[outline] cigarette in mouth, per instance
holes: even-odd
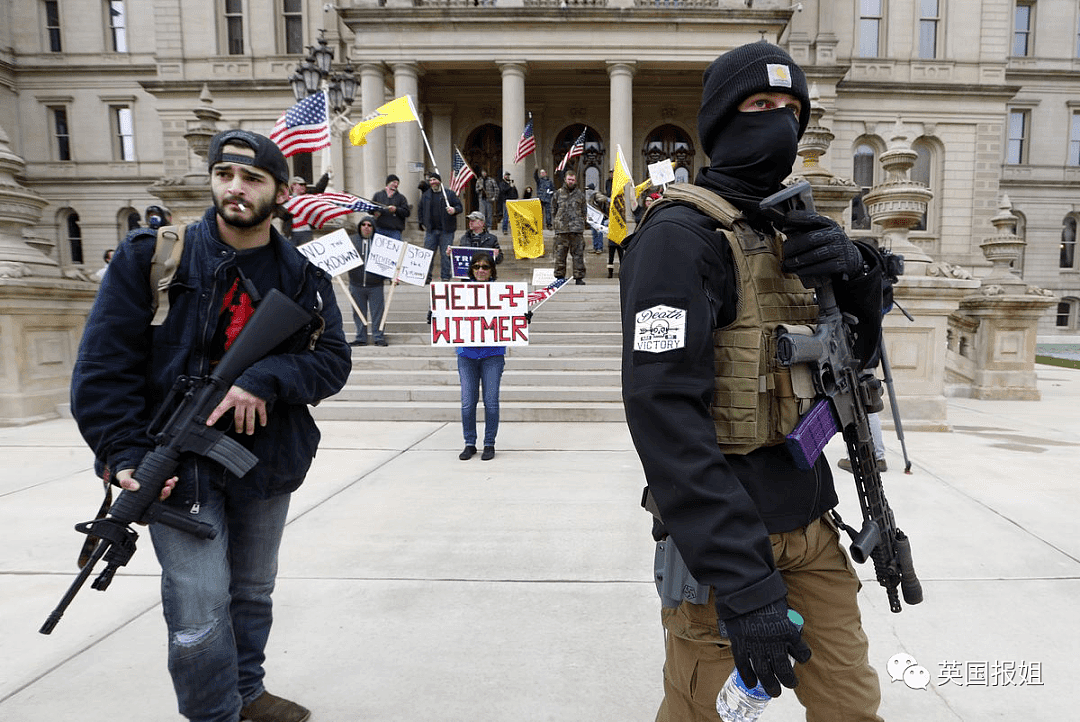
[[[245,206],[242,202],[238,202],[237,205],[238,209],[242,212],[246,210]]]

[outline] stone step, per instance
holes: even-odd
[[[620,368],[616,365],[607,364],[599,369],[587,369],[575,367],[572,373],[568,373],[564,367],[541,369],[529,368],[515,360],[509,363],[502,378],[501,387],[505,389],[512,386],[551,387],[616,387],[620,381]],[[459,379],[456,362],[452,359],[441,368],[404,369],[399,366],[376,369],[369,366],[354,371],[348,383],[339,395],[344,394],[355,388],[388,387],[399,385],[414,387],[422,385],[459,387]]]
[[[349,385],[335,396],[335,400],[349,402],[452,402],[460,400],[460,388],[455,375],[453,384],[395,385]],[[538,399],[548,402],[619,402],[621,398],[617,386],[548,386],[507,383],[509,376],[504,374],[500,389],[500,404],[517,402],[530,403]]]
[[[429,401],[381,402],[339,401],[328,400],[311,410],[316,420],[443,421],[449,422],[460,421],[461,414],[460,402],[435,402]],[[624,422],[625,418],[621,403],[590,402],[555,402],[534,401],[526,402],[500,403],[500,422]],[[477,411],[479,423],[483,422],[483,404],[479,403]]]
[[[593,371],[611,371],[618,375],[620,364],[618,355],[600,356],[586,356],[574,357],[572,363],[566,356],[508,356],[507,367],[517,371],[525,369],[547,371],[569,374]],[[374,355],[359,361],[354,351],[352,379],[359,378],[361,373],[370,370],[400,370],[404,371],[441,370],[453,370],[456,374],[457,365],[456,354],[444,354],[438,356],[427,356],[419,354],[412,356],[380,356]]]

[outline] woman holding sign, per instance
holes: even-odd
[[[491,460],[495,455],[495,442],[499,421],[499,391],[505,360],[506,346],[493,346],[473,347],[459,346],[456,351],[461,389],[461,411],[465,448],[458,457],[462,460],[468,460],[477,453],[476,411],[482,383],[485,414],[485,427],[482,460]],[[468,280],[483,283],[493,281],[497,278],[496,264],[490,252],[482,251],[473,255],[469,270]]]

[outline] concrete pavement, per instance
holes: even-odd
[[[457,720],[476,722],[571,720],[648,722],[661,698],[662,637],[651,569],[650,517],[637,506],[643,478],[625,426],[618,423],[506,423],[501,427],[495,460],[460,462],[460,424],[439,422],[368,423],[325,421],[323,443],[308,481],[294,497],[281,560],[267,678],[269,689],[310,706],[314,722]],[[899,443],[888,433],[886,489],[899,523],[912,539],[914,559],[927,601],[893,615],[869,565],[860,568],[864,620],[883,687],[883,716],[888,720],[981,722],[989,719],[1073,720],[1080,705],[1074,671],[1080,636],[1074,602],[1080,595],[1078,455],[1080,451],[1080,370],[1038,365],[1041,402],[949,400],[950,433],[910,432],[905,436],[913,473],[904,475]],[[89,453],[70,419],[0,430],[0,507],[6,552],[0,557],[0,718],[5,722],[171,722],[179,719],[165,664],[165,632],[157,599],[156,563],[147,533],[141,534],[139,551],[105,594],[85,587],[50,637],[36,632],[75,575],[75,558],[83,538],[71,526],[92,516],[101,500]],[[897,653],[909,653],[930,675],[926,690],[890,679],[886,662]],[[786,693],[766,712],[767,721],[803,719],[794,695]],[[845,519],[859,518],[850,479],[837,471]],[[825,452],[834,460],[843,453],[836,438]]]

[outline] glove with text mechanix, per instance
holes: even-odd
[[[863,268],[863,258],[859,251],[840,226],[831,219],[811,211],[799,210],[787,214],[780,229],[787,238],[783,245],[784,260],[781,267],[785,272],[797,274],[802,279],[842,275],[847,278],[855,277]]]
[[[780,684],[793,689],[798,683],[788,655],[800,663],[806,663],[811,657],[811,650],[801,638],[801,630],[788,619],[788,606],[782,599],[748,613],[725,620],[736,668],[749,689],[760,682],[769,696],[776,697],[781,693]]]

